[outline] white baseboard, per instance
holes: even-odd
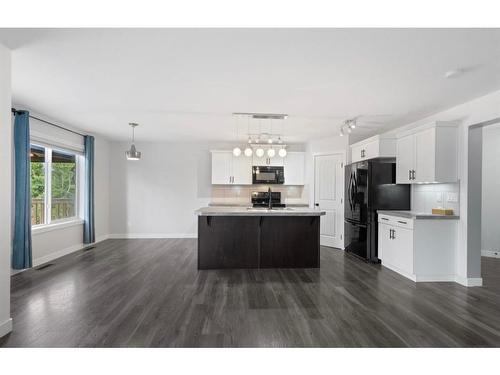
[[[9,318],[9,319],[1,323],[0,324],[0,337],[2,337],[12,331],[13,323],[12,318]]]
[[[37,267],[45,263],[50,262],[56,259],[61,257],[83,249],[91,245],[80,243],[57,251],[56,251],[45,256],[36,258],[33,259],[33,267]],[[108,235],[97,236],[95,243],[96,244],[110,238],[110,236]],[[25,269],[21,270],[15,270],[11,269],[11,276],[21,272],[25,271]]]
[[[483,279],[481,278],[468,278],[462,277],[457,275],[456,277],[455,275],[455,282],[467,287],[473,287],[482,286],[483,284]]]
[[[197,233],[166,233],[154,234],[132,233],[126,234],[113,234],[109,235],[109,239],[159,239],[166,238],[164,239],[185,238],[197,238]]]
[[[87,247],[91,246],[91,244],[86,244],[81,243],[74,245],[58,251],[52,253],[45,256],[33,259],[33,267],[36,267],[40,265],[54,260],[61,257],[83,249]],[[109,238],[109,235],[103,235],[96,238],[94,245]]]
[[[481,250],[481,256],[487,257],[500,258],[500,251],[499,251]]]
[[[417,275],[416,278],[416,282],[455,282],[455,275]]]

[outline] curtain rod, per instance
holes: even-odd
[[[69,129],[57,124],[47,121],[37,117],[30,114],[29,117],[50,125],[61,129],[84,137],[85,135],[73,130]],[[12,113],[14,113],[21,112],[14,108],[11,108]]]

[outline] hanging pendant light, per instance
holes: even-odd
[[[262,157],[264,154],[264,149],[260,147],[258,148],[257,148],[255,152],[258,157]]]
[[[252,156],[253,152],[252,148],[251,147],[247,147],[246,149],[245,147],[244,154],[244,155],[248,157]]]
[[[235,147],[233,150],[233,154],[235,157],[239,157],[241,154],[241,149],[239,147]]]
[[[279,156],[283,158],[286,157],[287,153],[286,149],[283,147],[279,149],[278,154]]]
[[[268,149],[267,153],[268,157],[272,158],[273,157],[275,156],[276,152],[274,148],[269,148],[271,149]]]
[[[141,152],[137,151],[134,142],[135,144],[135,128],[139,125],[136,123],[129,123],[129,124],[132,128],[132,143],[130,149],[126,151],[126,156],[127,160],[140,160],[141,156]]]

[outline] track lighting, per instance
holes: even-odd
[[[138,125],[137,123],[128,123],[130,124],[128,125],[132,127],[132,143],[130,149],[126,151],[126,156],[127,160],[140,160],[141,158],[141,152],[137,151],[135,145],[135,127],[139,126]]]

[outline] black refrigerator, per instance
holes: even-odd
[[[396,184],[396,165],[394,159],[374,159],[368,161],[364,161],[351,164],[345,167],[345,216],[345,228],[344,232],[345,242],[345,251],[371,262],[379,262],[378,255],[378,225],[377,210],[410,210],[410,184]]]

